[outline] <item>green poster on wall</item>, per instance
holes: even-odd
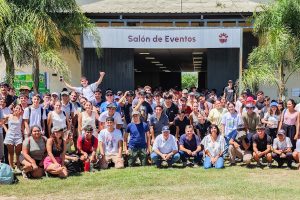
[[[31,74],[21,73],[15,75],[14,83],[14,87],[18,95],[19,91],[19,88],[22,86],[29,86],[27,87],[32,88],[33,86],[33,81],[32,76]],[[43,93],[48,92],[49,92],[49,88],[47,88],[47,74],[45,73],[39,75],[39,92]]]

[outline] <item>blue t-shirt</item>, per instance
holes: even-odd
[[[102,103],[101,104],[100,109],[100,113],[105,112],[107,109],[108,102],[106,101]],[[116,110],[117,112],[121,113],[121,111],[120,107],[117,102],[113,102],[116,106],[117,107]]]
[[[150,131],[149,130],[149,127],[147,123],[143,122],[142,122],[138,124],[133,123],[129,123],[127,127],[126,132],[130,134],[129,147],[130,149],[137,148],[146,148],[146,132]]]
[[[199,137],[197,135],[193,134],[192,139],[190,140],[187,139],[186,134],[182,134],[179,141],[179,145],[183,145],[184,147],[185,148],[189,150],[194,151],[198,148],[196,147],[199,146],[201,141]]]

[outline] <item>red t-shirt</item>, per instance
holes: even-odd
[[[95,151],[96,150],[98,146],[98,140],[95,136],[91,136],[94,137],[94,144],[92,147],[92,139],[88,140],[87,139],[85,136],[85,140],[83,146],[82,145],[82,136],[79,136],[77,142],[77,147],[78,149],[83,151],[89,154],[92,153],[94,147]]]

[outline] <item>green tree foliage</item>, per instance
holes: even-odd
[[[198,78],[197,73],[183,73],[182,76],[182,88],[190,88],[198,85]]]
[[[41,64],[50,68],[67,79],[70,77],[70,72],[67,66],[60,56],[60,52],[66,49],[75,53],[78,59],[80,58],[79,45],[75,38],[85,31],[92,33],[96,37],[96,41],[100,41],[91,22],[81,11],[75,0],[7,0],[10,10],[11,15],[8,15],[4,20],[4,26],[0,33],[0,44],[1,52],[4,56],[7,64],[6,68],[10,83],[12,83],[14,75],[14,70],[16,66],[29,65],[33,67],[34,92],[38,92],[38,84],[39,70]]]
[[[300,25],[299,21],[300,17],[300,0],[278,0],[271,4],[262,7],[263,11],[255,14],[254,17],[255,22],[254,25],[254,34],[259,37],[260,43],[258,47],[253,50],[249,57],[249,67],[243,74],[243,83],[244,87],[254,88],[256,84],[260,84],[276,86],[280,99],[284,95],[286,88],[286,84],[292,74],[300,70]]]

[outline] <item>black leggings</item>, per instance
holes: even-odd
[[[282,129],[285,130],[286,134],[286,136],[290,138],[292,145],[293,146],[292,149],[293,151],[296,147],[296,139],[295,141],[294,137],[296,133],[296,126],[294,125],[289,125],[283,124]]]

